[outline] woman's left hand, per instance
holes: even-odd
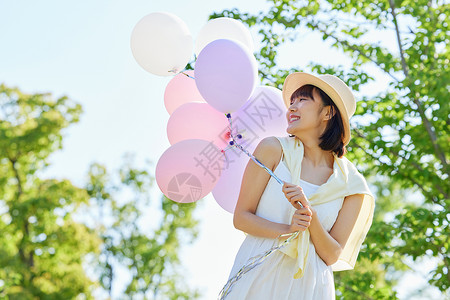
[[[310,207],[310,204],[305,195],[302,188],[300,186],[290,183],[284,182],[282,189],[282,190],[286,197],[293,206],[297,209],[301,208],[301,204],[304,207]]]

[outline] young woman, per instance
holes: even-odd
[[[356,102],[351,91],[343,81],[332,75],[315,76],[297,71],[286,78],[283,88],[283,98],[287,107],[287,137],[268,137],[262,140],[253,155],[285,182],[283,187],[262,168],[250,160],[244,173],[239,198],[234,214],[234,225],[238,229],[248,234],[238,252],[222,299],[335,299],[333,271],[353,268],[360,247],[371,224],[374,206],[374,199],[363,177],[349,160],[344,157],[350,137],[350,127],[349,120],[356,108]],[[286,240],[287,234],[300,233],[297,237],[280,250],[273,251],[260,265],[254,266],[251,259],[266,252]],[[251,270],[242,274],[242,268],[250,266]]]

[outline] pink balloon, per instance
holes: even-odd
[[[199,54],[195,66],[195,81],[198,88],[205,101],[219,111],[226,113],[237,111],[246,101],[251,95],[258,81],[258,72],[256,60],[252,53],[248,50],[246,46],[239,42],[227,39],[218,39],[209,43]]]
[[[164,98],[164,102],[166,109],[170,115],[180,106],[185,103],[194,102],[206,102],[203,98],[198,90],[194,79],[187,76],[183,74],[178,74],[171,79],[167,85],[165,91]],[[192,77],[194,76],[194,71],[190,70],[185,72],[187,74]]]
[[[284,103],[281,90],[274,87],[266,86],[257,86],[249,99],[236,113],[232,114],[233,119],[239,120],[247,125],[247,130],[251,130],[253,132],[261,139],[269,136],[282,136],[286,135],[287,124],[286,114],[287,110]]]
[[[175,110],[170,117],[167,126],[167,133],[170,144],[174,144],[182,140],[191,139],[201,139],[212,142],[221,149],[224,149],[228,144],[227,134],[229,131],[229,125],[227,117],[222,113],[216,110],[207,103],[185,103]]]
[[[219,180],[222,173],[225,159],[224,155],[213,143],[198,139],[190,139],[181,141],[173,145],[166,150],[159,159],[156,167],[155,176],[158,185],[163,194],[173,201],[184,203],[194,202],[204,197],[212,190]]]

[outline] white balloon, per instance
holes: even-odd
[[[254,51],[254,46],[252,37],[250,32],[246,26],[241,22],[237,20],[230,18],[224,17],[220,17],[222,18],[213,19],[208,22],[200,31],[196,40],[195,49],[195,54],[198,56],[202,49],[208,44],[213,41],[217,39],[227,39],[236,40],[244,44],[252,54]]]
[[[163,76],[169,76],[174,75],[184,69],[192,55],[193,43],[192,35],[184,22],[180,18],[173,14],[165,12],[156,12],[144,16],[135,26],[132,32],[130,44],[133,55],[139,65],[147,71],[153,74]]]

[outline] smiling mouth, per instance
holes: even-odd
[[[300,120],[300,118],[293,118],[289,120],[289,124],[290,124],[296,121]]]

